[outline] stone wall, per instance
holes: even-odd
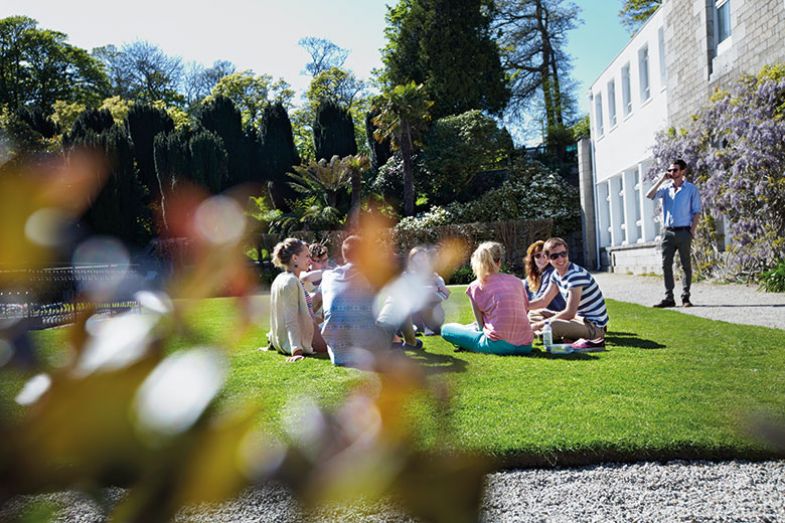
[[[650,243],[640,244],[632,246],[606,248],[608,268],[610,272],[625,274],[662,274],[662,267],[661,252],[659,244],[651,241]]]
[[[668,117],[670,125],[677,127],[686,126],[697,109],[705,104],[714,91],[731,83],[743,73],[755,74],[765,65],[785,61],[785,3],[781,0],[731,0],[731,40],[722,53],[716,55],[713,13],[715,0],[670,0],[662,6],[668,8],[665,27],[666,59],[668,66]]]

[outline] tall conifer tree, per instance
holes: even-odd
[[[342,157],[357,154],[357,147],[354,134],[354,125],[351,115],[347,110],[331,100],[323,100],[318,107],[313,128],[316,157],[317,161],[322,159],[329,160],[335,155]]]
[[[131,108],[126,118],[127,127],[134,146],[134,154],[142,183],[147,187],[151,199],[157,199],[159,191],[158,181],[155,170],[154,147],[154,138],[160,133],[168,134],[174,130],[174,124],[171,118],[164,110],[144,104],[135,104]]]
[[[269,182],[270,196],[276,208],[281,209],[289,209],[288,202],[296,197],[296,193],[289,187],[287,173],[291,171],[293,166],[301,162],[295,146],[291,122],[284,106],[280,103],[275,103],[267,106],[264,111],[260,133],[260,138],[262,150],[262,157],[266,178]]]
[[[221,138],[228,158],[228,168],[226,185],[230,186],[249,181],[249,174],[247,170],[247,158],[244,154],[246,151],[244,145],[244,135],[241,122],[241,114],[230,99],[222,96],[217,96],[204,105],[199,112],[198,119],[204,128]]]
[[[150,238],[150,213],[145,203],[146,197],[146,190],[139,178],[134,163],[131,140],[125,128],[120,126],[114,126],[99,133],[89,130],[83,134],[74,137],[73,146],[91,149],[103,155],[106,160],[107,177],[101,190],[92,202],[83,219],[94,233],[111,235],[133,245],[144,245]]]

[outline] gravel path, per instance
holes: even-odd
[[[785,521],[785,464],[781,462],[733,462],[719,463],[674,461],[664,464],[648,463],[603,465],[581,468],[549,470],[524,470],[490,474],[481,520],[487,522],[766,522]],[[250,490],[236,499],[215,507],[195,507],[182,511],[175,520],[179,522],[290,522],[301,521],[324,522],[414,522],[387,504],[368,507],[328,507],[315,514],[304,514],[286,490],[278,486],[271,485]],[[73,523],[95,523],[105,520],[96,505],[73,492],[36,497],[63,508],[57,521]],[[18,498],[11,509],[18,509],[30,502],[31,498]],[[117,501],[122,495],[122,491],[115,489],[108,494]],[[0,522],[12,514],[0,511]]]
[[[698,282],[692,285],[691,300],[695,306],[687,309],[679,307],[673,310],[706,318],[736,323],[762,326],[785,329],[785,293],[768,293],[759,291],[755,286]],[[600,286],[606,298],[650,306],[664,298],[664,287],[662,277],[633,276],[610,273],[594,273],[595,278]],[[677,280],[675,291],[677,302],[681,291],[681,284]]]

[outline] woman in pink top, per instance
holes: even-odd
[[[476,321],[474,325],[446,324],[442,326],[442,337],[447,341],[461,348],[471,351],[504,355],[531,353],[533,336],[528,317],[528,300],[520,280],[514,276],[499,272],[504,253],[503,246],[495,242],[483,242],[471,256],[471,265],[476,278],[469,286],[466,292],[470,300]]]

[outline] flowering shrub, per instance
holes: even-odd
[[[652,178],[675,158],[683,158],[691,168],[694,180],[701,190],[705,210],[717,221],[721,216],[727,220],[732,245],[728,252],[719,254],[716,243],[709,237],[717,232],[710,227],[699,229],[703,241],[698,242],[698,256],[709,260],[716,259],[719,263],[704,267],[705,273],[752,279],[785,256],[785,65],[764,68],[757,76],[743,76],[726,91],[717,92],[686,129],[678,131],[671,129],[658,135],[653,152],[656,161],[649,174]]]
[[[437,206],[433,206],[429,211],[419,214],[415,217],[405,217],[400,220],[396,227],[396,231],[400,232],[409,231],[414,231],[447,225],[454,222],[456,218],[454,214],[443,207]]]
[[[508,177],[501,187],[486,192],[473,201],[465,203],[452,203],[443,207],[435,206],[429,211],[416,216],[402,219],[396,227],[396,231],[408,231],[425,230],[450,224],[485,222],[493,222],[519,219],[530,220],[553,219],[555,226],[555,234],[565,234],[580,227],[579,216],[580,203],[577,190],[569,185],[557,174],[546,169],[539,163],[525,163],[521,161],[515,164]]]

